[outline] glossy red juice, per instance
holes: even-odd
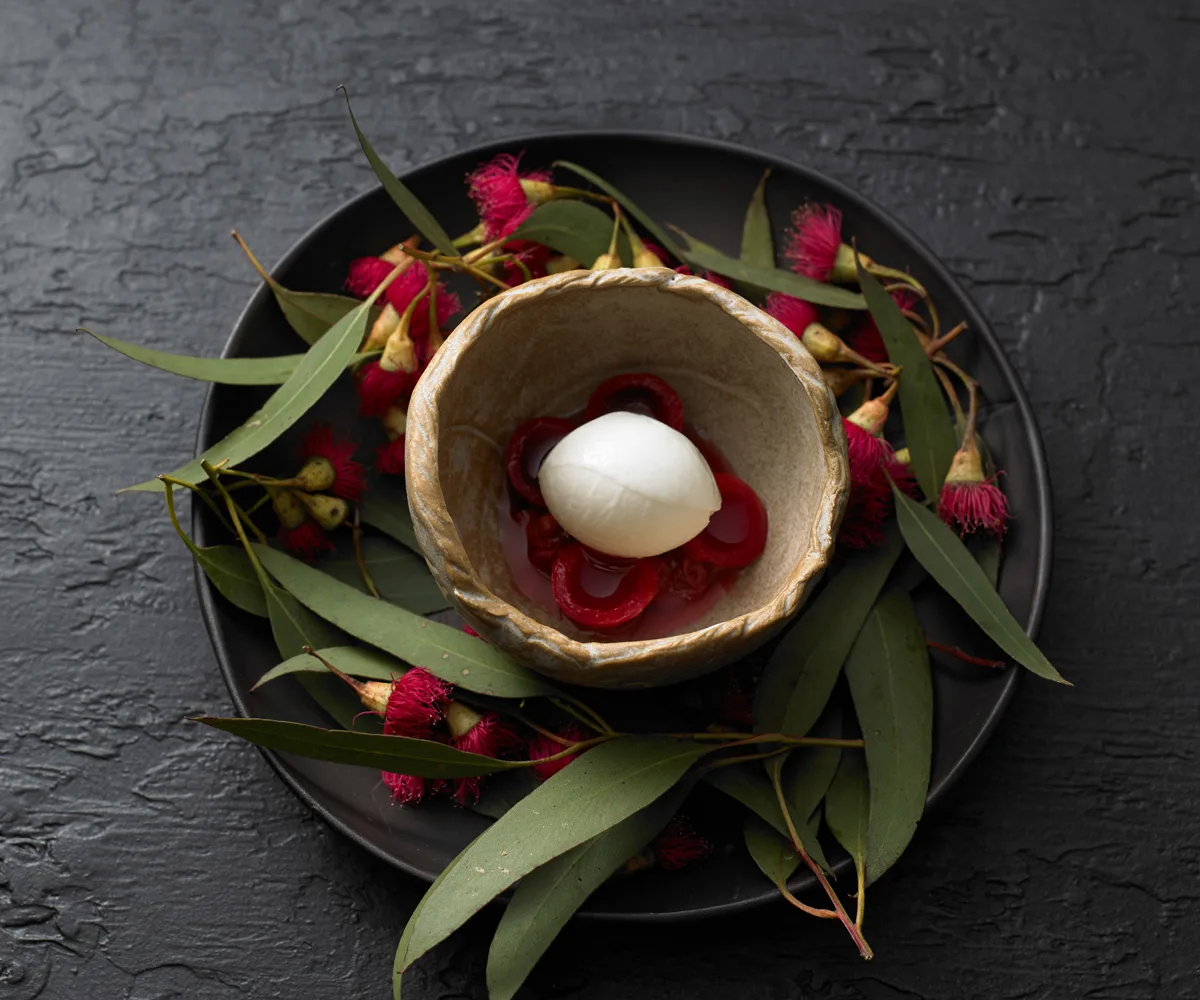
[[[663,586],[644,612],[628,624],[612,629],[590,631],[570,622],[572,629],[609,641],[658,638],[688,631],[693,624],[704,618],[728,591],[740,570],[711,571],[711,578],[698,596],[685,597]],[[549,576],[531,562],[525,524],[528,518],[542,512],[532,508],[509,484],[502,497],[499,514],[502,547],[515,585],[526,598],[569,623],[557,605]],[[611,558],[601,553],[588,553],[580,581],[587,594],[603,599],[614,593],[632,561]],[[685,426],[684,433],[699,449],[714,473],[733,472],[729,462],[710,440],[690,426]],[[719,511],[710,523],[718,538],[735,540],[739,518],[744,522],[744,511],[735,511],[723,518]],[[532,475],[556,442],[550,442],[529,459],[526,469]],[[678,558],[674,552],[662,559]]]

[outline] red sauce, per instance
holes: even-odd
[[[706,616],[731,587],[741,570],[688,565],[683,580],[700,584],[684,596],[665,583],[648,607],[635,620],[617,628],[586,633],[608,641],[658,638],[688,631],[693,624]],[[528,599],[553,615],[552,622],[586,632],[563,616],[554,597],[550,576],[530,561],[526,520],[543,512],[533,508],[509,485],[502,498],[499,516],[502,547],[516,588]],[[585,592],[600,599],[615,593],[631,562],[607,557],[600,553],[590,553],[579,579]],[[735,542],[745,537],[747,527],[745,509],[718,511],[710,521],[709,530],[722,541]],[[698,447],[714,473],[732,473],[731,465],[710,439],[688,424],[683,432]],[[683,550],[664,554],[664,575],[677,567]],[[529,463],[535,471],[548,451],[547,447]],[[582,413],[567,418],[575,422],[582,420]]]

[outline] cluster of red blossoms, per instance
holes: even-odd
[[[907,494],[916,497],[918,487],[906,463],[899,461],[881,432],[888,415],[888,403],[872,399],[844,421],[851,464],[851,489],[847,510],[837,539],[840,548],[851,551],[875,547],[883,542],[883,523],[895,504],[889,479]],[[983,531],[1000,538],[1008,527],[1007,499],[986,473],[974,437],[974,398],[967,430],[938,499],[938,511],[944,522],[964,535]],[[766,310],[807,344],[821,363],[850,361],[869,366],[887,365],[888,356],[882,337],[869,312],[844,332],[844,340],[824,328],[818,309],[809,302],[780,293],[773,293],[767,297]],[[807,205],[796,210],[784,255],[795,272],[818,281],[850,283],[857,280],[856,252],[843,240],[841,213],[830,205]],[[873,373],[864,366],[855,371],[827,369],[825,374],[836,395]],[[893,288],[890,294],[902,312],[911,314],[920,300],[916,292],[908,288]]]
[[[329,425],[317,424],[310,428],[302,440],[300,450],[301,470],[292,480],[274,480],[265,486],[280,524],[278,535],[280,543],[290,552],[310,561],[318,554],[334,548],[326,533],[344,524],[349,512],[349,504],[358,500],[367,487],[363,466],[353,458],[355,443],[337,437]]]
[[[527,741],[495,712],[479,711],[455,699],[453,686],[420,667],[414,667],[389,684],[373,683],[357,686],[362,700],[382,717],[385,735],[438,740],[463,751],[488,757],[536,761],[530,769],[538,781],[546,781],[578,758],[579,753],[563,753],[564,749],[578,743],[590,736],[573,723],[554,736],[535,732]],[[472,804],[479,800],[480,776],[449,780],[431,779],[383,771],[381,779],[399,804],[418,804],[428,795],[447,793],[460,807]],[[671,871],[710,854],[711,845],[677,817],[665,828],[651,846],[651,862]]]

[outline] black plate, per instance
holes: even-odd
[[[1007,605],[1032,635],[1041,619],[1050,574],[1051,498],[1043,450],[1027,398],[990,327],[958,283],[926,247],[901,224],[840,183],[784,160],[710,140],[658,134],[600,132],[542,135],[479,147],[414,170],[403,178],[452,234],[470,229],[475,219],[462,182],[466,172],[498,152],[524,150],[526,168],[566,159],[585,165],[616,185],[660,222],[674,223],[707,242],[736,254],[746,204],[765,166],[773,169],[768,195],[778,243],[792,208],[807,199],[831,202],[844,212],[845,234],[879,261],[911,269],[933,294],[947,329],[965,318],[972,330],[955,344],[952,354],[979,378],[987,400],[982,432],[999,465],[1008,472],[1004,481],[1014,517],[1006,542],[1000,590]],[[430,881],[488,821],[439,799],[416,808],[397,808],[374,772],[266,752],[267,759],[299,797],[338,830],[400,869]],[[651,873],[605,885],[580,913],[610,920],[669,920],[739,912],[778,898],[743,850],[726,850],[684,873]],[[297,684],[287,679],[251,693],[251,683],[279,660],[267,624],[222,600],[200,576],[202,610],[227,684],[240,714],[328,725],[328,720]],[[297,290],[338,291],[349,259],[379,252],[412,230],[380,188],[349,201],[304,235],[273,271],[286,286]],[[933,804],[959,778],[997,724],[1016,687],[1018,671],[989,672],[951,662],[935,670],[936,725],[933,770],[928,802]],[[298,342],[264,287],[244,310],[226,347],[225,356],[265,356],[295,352]],[[202,448],[224,435],[259,406],[267,391],[214,387],[208,395],[199,437]],[[978,634],[946,598],[928,586],[917,594],[921,617],[938,638],[987,655]],[[348,388],[323,400],[319,416],[359,433]],[[293,460],[294,439],[278,443],[263,459],[263,468],[287,468]],[[203,545],[227,540],[199,515],[194,528]]]

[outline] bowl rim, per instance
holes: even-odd
[[[999,372],[1011,390],[1033,466],[1039,521],[1037,563],[1025,632],[1035,638],[1044,617],[1052,572],[1053,536],[1052,492],[1044,448],[1030,401],[997,336],[971,296],[943,262],[907,225],[840,180],[780,155],[720,139],[672,131],[645,129],[567,129],[517,133],[442,155],[403,172],[401,180],[440,169],[446,160],[475,156],[482,160],[516,146],[558,138],[567,141],[632,141],[699,148],[748,159],[799,176],[833,192],[839,200],[855,205],[898,239],[910,245],[923,264],[960,297],[974,334],[987,343]],[[257,748],[287,788],[335,830],[372,855],[421,880],[430,881],[420,868],[386,851],[328,811],[306,786],[303,778],[276,751]],[[575,917],[599,923],[673,923],[743,913],[779,903],[777,892],[768,893],[684,911],[611,912],[580,910]],[[925,812],[933,808],[976,758],[1015,695],[1021,671],[1010,664],[1003,689],[970,745],[943,777],[928,789]],[[237,712],[248,717],[248,705],[235,676],[231,654],[220,634],[217,598],[198,564],[194,568],[201,613],[222,676]],[[335,206],[305,231],[268,271],[273,275],[290,267],[341,213],[379,195],[383,186],[377,183]],[[261,282],[239,314],[221,351],[227,356],[251,315],[267,303],[272,293]],[[202,450],[216,420],[216,385],[207,388],[196,435],[198,451]],[[199,508],[192,507],[191,527],[198,544],[205,544],[203,519]]]
[[[698,277],[660,267],[569,271],[529,281],[483,302],[462,320],[419,380],[409,405],[406,435],[406,487],[416,536],[437,583],[467,621],[487,639],[554,680],[590,687],[626,689],[677,683],[708,672],[745,653],[777,632],[801,609],[832,558],[835,537],[848,496],[849,472],[845,438],[836,402],[810,352],[780,322],[733,291]],[[647,289],[716,307],[739,326],[738,337],[756,340],[773,352],[769,363],[763,354],[763,371],[779,363],[807,401],[819,442],[823,481],[811,521],[804,525],[800,549],[778,586],[754,607],[705,626],[662,637],[606,641],[574,637],[532,616],[496,593],[479,575],[450,514],[442,484],[439,444],[442,402],[456,375],[458,360],[481,348],[499,319],[533,308],[546,297],[601,296],[614,289]]]

